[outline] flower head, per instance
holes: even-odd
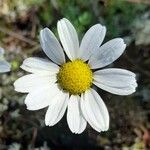
[[[88,122],[95,130],[99,132],[108,130],[109,126],[109,116],[108,111],[102,99],[96,91],[92,88],[93,84],[102,89],[111,93],[119,95],[128,95],[134,92],[137,85],[135,78],[135,74],[127,70],[117,68],[107,69],[102,69],[94,72],[94,69],[102,68],[112,63],[124,52],[126,45],[120,37],[107,42],[101,46],[106,33],[106,28],[99,24],[94,25],[87,31],[82,40],[80,46],[76,30],[72,25],[66,18],[59,20],[57,26],[59,36],[63,49],[54,34],[47,28],[44,28],[40,33],[40,40],[42,48],[45,53],[52,61],[33,57],[25,59],[21,68],[31,73],[31,74],[23,76],[14,83],[15,90],[19,92],[28,93],[25,102],[28,110],[37,110],[48,106],[48,109],[46,113],[45,120],[46,125],[51,126],[55,125],[63,116],[67,108],[67,120],[70,130],[74,133],[80,134],[84,131]],[[65,52],[69,60],[68,62],[65,56]]]
[[[9,63],[6,61],[5,62],[4,55],[4,49],[2,48],[0,48],[0,73],[9,72],[11,67]]]

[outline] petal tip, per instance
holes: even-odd
[[[48,126],[49,126],[49,124],[47,120],[45,118],[45,125]]]

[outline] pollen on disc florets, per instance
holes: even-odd
[[[93,75],[89,65],[85,63],[81,60],[79,59],[77,59],[71,62],[68,62],[64,64],[60,67],[59,73],[57,75],[58,82],[61,88],[66,91],[70,93],[71,94],[75,95],[80,94],[84,92],[88,89],[89,89],[92,83],[92,77]]]

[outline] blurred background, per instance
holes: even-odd
[[[0,75],[0,150],[30,150],[34,149],[39,150],[68,149],[72,150],[81,149],[118,150],[150,150],[150,0],[0,0],[0,46],[6,50],[6,59],[12,64],[12,71],[9,73]],[[14,91],[13,84],[16,79],[27,73],[19,68],[25,58],[32,56],[46,57],[39,44],[39,31],[45,27],[49,27],[58,36],[56,27],[57,21],[64,17],[68,18],[75,26],[81,39],[88,28],[97,23],[101,23],[107,27],[107,34],[104,42],[116,37],[120,37],[124,38],[128,46],[125,52],[111,67],[118,67],[130,70],[137,74],[138,87],[136,93],[129,96],[117,96],[101,90],[98,91],[104,100],[108,108],[110,115],[110,128],[108,132],[97,133],[89,125],[83,134],[77,135],[71,133],[66,122],[66,114],[64,117],[58,124],[53,127],[45,127],[44,120],[46,109],[32,112],[27,110],[24,104],[25,94],[21,94]]]

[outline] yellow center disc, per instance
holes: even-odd
[[[92,83],[92,79],[93,75],[91,70],[88,64],[85,63],[81,60],[78,59],[71,62],[68,62],[64,64],[60,67],[59,73],[57,75],[58,82],[61,88],[66,91],[70,93],[71,94],[75,95],[80,94],[84,92],[88,89],[89,89]]]

